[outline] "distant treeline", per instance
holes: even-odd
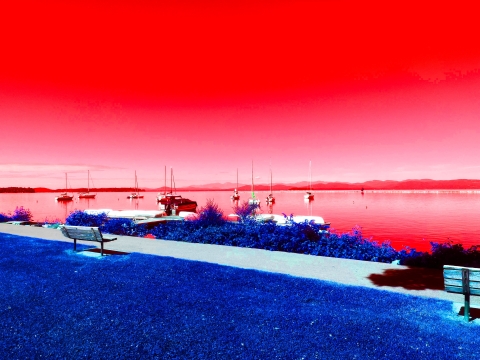
[[[90,188],[89,192],[133,192],[137,191],[133,188],[124,187],[120,188]],[[36,193],[45,192],[65,192],[63,191],[72,192],[87,192],[87,188],[59,189],[37,188],[35,188],[33,192],[38,192]],[[139,191],[146,191],[143,189],[139,189]]]
[[[35,191],[36,190],[32,188],[16,187],[3,187],[5,188],[0,188],[0,193],[34,193]]]

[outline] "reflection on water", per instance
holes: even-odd
[[[362,226],[363,234],[379,242],[390,239],[394,247],[400,248],[404,245],[414,246],[418,249],[429,249],[429,241],[443,242],[449,240],[462,243],[466,246],[480,244],[480,193],[377,193],[367,192],[363,195],[359,192],[315,192],[315,200],[305,201],[302,191],[279,191],[275,193],[276,200],[275,204],[260,203],[260,213],[276,214],[320,216],[332,224],[332,228],[342,232],[350,231],[356,225]],[[100,192],[95,199],[77,199],[67,202],[55,202],[56,193],[0,194],[0,212],[6,213],[14,211],[16,206],[22,206],[30,210],[36,221],[53,220],[58,219],[63,221],[72,210],[97,209],[130,210],[134,209],[147,210],[159,210],[155,192],[144,192],[144,199],[126,199],[126,193],[104,193]],[[182,192],[183,196],[197,201],[199,208],[205,205],[210,198],[228,215],[234,213],[235,207],[242,204],[250,196],[248,191],[240,192],[241,200],[235,201],[230,200],[231,192],[224,191]],[[258,191],[258,198],[265,199],[269,192]]]
[[[306,214],[310,216],[314,215],[313,214],[313,209],[314,199],[305,199],[304,197],[304,202],[306,205]]]

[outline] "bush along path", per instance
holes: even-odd
[[[0,223],[2,222],[15,221],[31,221],[33,217],[30,211],[31,210],[26,209],[21,206],[20,207],[16,207],[16,208],[13,213],[7,213],[9,214],[1,213],[0,214]]]
[[[361,227],[354,227],[350,233],[341,234],[334,232],[326,233],[322,231],[322,226],[314,223],[295,223],[291,221],[284,227],[270,222],[263,223],[255,221],[250,215],[256,208],[243,204],[236,210],[241,222],[235,223],[227,221],[221,209],[212,201],[208,201],[206,206],[199,209],[198,214],[193,220],[168,222],[149,229],[143,225],[138,225],[130,219],[110,219],[104,214],[92,215],[78,210],[71,212],[66,221],[67,225],[99,227],[102,232],[120,235],[143,237],[150,235],[158,239],[253,248],[274,251],[280,251],[320,256],[389,263],[396,261],[402,265],[436,268],[442,268],[444,264],[461,266],[480,267],[480,252],[477,245],[465,250],[461,244],[443,243],[432,243],[432,252],[419,252],[412,248],[406,248],[400,251],[395,250],[388,242],[378,243],[362,236]],[[10,217],[0,213],[0,222],[14,220],[31,220],[30,211],[18,207]]]

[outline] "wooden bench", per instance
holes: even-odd
[[[101,245],[101,256],[103,256],[103,252],[104,248],[103,246],[104,242],[108,242],[113,241],[118,239],[111,235],[106,235],[101,233],[100,229],[97,227],[73,226],[64,225],[60,227],[60,228],[64,236],[74,240],[74,251],[76,251],[76,241],[78,240],[99,242]]]
[[[454,266],[448,265],[444,265],[444,277],[445,291],[453,293],[465,294],[464,319],[469,322],[470,304],[470,295],[480,296],[480,268],[473,268]]]

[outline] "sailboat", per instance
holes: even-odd
[[[95,198],[96,194],[91,194],[89,191],[89,177],[90,179],[89,173],[89,169],[88,171],[88,185],[87,192],[83,192],[78,195],[79,198]]]
[[[73,195],[70,195],[67,193],[67,173],[65,173],[65,190],[66,192],[62,193],[58,196],[56,198],[57,201],[72,201],[73,199]]]
[[[273,196],[273,192],[272,175],[272,171],[270,166],[271,183],[270,181],[270,194],[267,196],[266,201],[268,203],[273,204],[275,201],[275,197]]]
[[[238,167],[237,170],[237,185],[234,191],[234,193],[230,198],[233,200],[239,200],[240,198],[240,197],[238,193]]]
[[[179,212],[196,212],[197,202],[183,197],[181,195],[177,195],[175,190],[175,196],[173,193],[175,186],[173,172],[173,168],[171,168],[171,186],[170,193],[166,193],[166,179],[165,182],[165,195],[158,194],[157,199],[157,203],[159,204],[159,208],[164,211],[168,215],[178,215]],[[165,174],[166,176],[166,169]]]
[[[256,205],[260,204],[260,200],[255,197],[254,189],[254,185],[253,168],[253,160],[252,162],[252,184],[251,188],[252,192],[252,198],[249,199],[248,202],[251,205]]]
[[[309,192],[308,190],[304,196],[304,199],[307,200],[313,200],[314,198],[314,196],[311,191],[312,191],[312,183],[311,164],[311,160],[309,165],[310,179],[310,183]]]
[[[135,170],[135,192],[134,192],[127,196],[127,198],[131,199],[135,199],[142,198],[145,196],[139,194],[138,186],[138,182],[136,172]]]

